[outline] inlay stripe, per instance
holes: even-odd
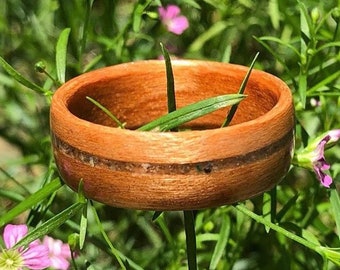
[[[252,163],[269,157],[287,146],[287,144],[293,145],[293,128],[276,141],[260,149],[240,155],[230,157],[222,159],[217,159],[208,161],[192,163],[178,164],[175,163],[169,164],[154,163],[130,162],[108,159],[96,156],[92,153],[86,152],[70,145],[52,133],[52,142],[56,150],[79,161],[92,167],[105,167],[115,171],[122,171],[139,173],[158,174],[198,174],[203,173],[208,174],[223,169],[236,167]]]

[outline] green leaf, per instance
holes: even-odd
[[[267,192],[266,191],[263,195],[263,199],[262,214],[263,218],[268,221],[272,221],[271,214],[271,195]],[[265,229],[268,234],[270,230],[271,229],[267,226],[265,226]]]
[[[22,246],[26,246],[33,241],[42,237],[48,234],[59,227],[80,211],[84,206],[84,204],[83,203],[77,202],[45,222],[40,226],[34,229],[30,232],[23,238],[17,243],[15,245],[13,248],[17,248]]]
[[[20,202],[24,200],[26,198],[17,192],[19,191],[17,191],[7,190],[3,188],[1,189],[0,190],[0,197],[2,197],[8,199],[13,202]],[[2,217],[0,218],[1,220],[2,218]]]
[[[82,250],[85,242],[87,227],[88,221],[87,223],[88,218],[87,220],[88,205],[86,205],[85,207],[84,205],[83,211],[81,217],[80,224],[79,241],[79,246],[80,250]]]
[[[311,232],[305,229],[302,229],[302,237],[309,241],[310,242],[321,246],[321,244],[316,236]]]
[[[179,126],[187,122],[195,119],[219,109],[238,103],[245,98],[245,95],[235,94],[230,94],[228,95],[223,95],[210,98],[203,100],[193,104],[188,105],[155,120],[139,128],[138,130],[143,131],[167,131]]]
[[[38,93],[41,93],[48,96],[48,95],[52,95],[52,92],[39,86],[32,82],[27,79],[18,72],[9,64],[1,57],[0,58],[0,63],[4,70],[14,79],[21,84],[30,89]]]
[[[214,249],[214,250],[210,264],[209,269],[216,269],[221,258],[224,253],[229,239],[231,227],[231,223],[230,218],[227,214],[223,220],[222,219],[222,224],[218,240]]]
[[[56,178],[39,190],[33,194],[28,197],[13,208],[11,209],[5,214],[0,217],[0,227],[1,227],[25,211],[30,209],[35,205],[41,201],[45,199],[60,188],[63,184],[60,180],[59,178]]]
[[[265,192],[263,195],[263,204],[262,211],[264,219],[269,220],[267,221],[272,222],[276,221],[276,210],[277,200],[276,195],[277,197],[276,191],[277,193],[276,187],[275,187],[268,192]],[[265,226],[265,229],[268,234],[270,230],[271,229],[267,226]]]
[[[299,81],[298,91],[302,107],[305,108],[306,101],[307,89],[307,74],[302,71],[304,70],[300,70]]]
[[[312,94],[312,93],[317,91],[323,87],[324,86],[325,86],[333,81],[337,80],[339,78],[340,74],[340,70],[338,70],[338,71],[330,75],[325,78],[309,89],[308,88],[307,94]]]
[[[275,30],[278,30],[280,21],[280,14],[278,0],[269,0],[268,7],[268,13],[270,17],[271,22]]]
[[[256,38],[255,38],[256,40],[261,41],[269,41],[274,42],[290,49],[298,56],[300,57],[300,52],[292,45],[278,38],[270,36],[262,36],[264,37]],[[277,54],[273,54],[275,57],[276,58],[282,58],[278,56],[280,55],[278,53],[277,56],[279,57],[276,57],[276,55]]]
[[[296,86],[295,77],[290,68],[290,67],[287,66],[286,59],[274,48],[264,41],[268,38],[269,41],[271,38],[272,37],[263,37],[259,38],[254,36],[253,38],[257,41],[270,53],[274,56],[275,60],[279,62],[284,68],[287,74],[291,80],[291,83],[295,86]],[[294,52],[297,52],[298,55],[300,55],[298,51],[294,48]]]
[[[87,36],[89,31],[89,25],[91,12],[94,0],[89,0],[85,1],[85,15],[83,19],[84,24],[83,25],[81,34],[80,38],[79,55],[79,63],[81,66],[82,62],[83,54],[85,50],[87,40]]]
[[[329,42],[323,45],[316,49],[315,53],[317,53],[325,49],[329,48],[340,47],[340,41],[337,41],[333,42]]]
[[[102,56],[104,55],[100,54],[98,55],[91,60],[90,61],[83,69],[82,72],[84,73],[89,71],[104,57]]]
[[[281,220],[285,215],[292,207],[296,205],[296,202],[299,197],[299,194],[296,194],[285,203],[282,208],[277,214],[276,217],[276,221],[278,222],[282,221]]]
[[[66,62],[67,54],[67,47],[69,35],[71,30],[70,28],[65,28],[61,33],[57,42],[56,49],[56,64],[57,76],[58,80],[61,84],[65,83]]]
[[[197,270],[197,253],[196,242],[195,223],[194,212],[191,210],[187,211],[183,211],[184,217],[184,221],[186,240],[186,249],[188,265],[188,269],[191,270]]]
[[[197,38],[192,42],[188,50],[189,52],[193,52],[198,51],[203,47],[205,43],[214,37],[221,34],[221,32],[227,28],[228,25],[229,24],[224,21],[218,21],[213,24],[213,25]]]
[[[135,33],[139,33],[142,25],[143,20],[143,15],[145,11],[146,8],[151,4],[153,0],[147,0],[147,1],[139,3],[137,1],[137,3],[134,9],[133,13],[132,28]]]
[[[330,192],[330,202],[333,209],[334,218],[336,223],[337,230],[339,239],[340,239],[340,200],[339,195],[336,189],[332,189]]]
[[[194,8],[201,10],[201,8],[199,4],[194,0],[183,0],[182,2]]]
[[[162,211],[155,211],[152,218],[152,221],[155,221],[159,218],[157,217],[161,217],[159,216],[164,212]]]

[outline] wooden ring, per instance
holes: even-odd
[[[61,177],[72,189],[77,190],[80,179],[84,184],[84,192],[87,197],[112,206],[148,210],[184,210],[214,207],[247,199],[260,194],[278,184],[289,168],[294,145],[294,110],[290,90],[285,83],[273,75],[253,69],[245,93],[248,97],[241,102],[230,126],[224,128],[220,127],[229,109],[222,109],[188,123],[182,127],[189,130],[178,132],[144,132],[134,130],[167,112],[166,81],[164,61],[150,60],[107,67],[81,75],[69,81],[60,87],[53,96],[50,117],[53,149],[55,158]],[[237,92],[248,68],[242,66],[215,62],[191,60],[172,60],[175,83],[177,108],[214,96]],[[87,95],[101,103],[123,122],[127,122],[126,129],[118,128],[108,116],[86,99]]]

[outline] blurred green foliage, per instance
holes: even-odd
[[[182,58],[204,59],[248,65],[257,51],[261,53],[255,67],[277,75],[289,84],[295,99],[297,125],[297,149],[306,144],[309,138],[328,130],[340,127],[340,78],[339,74],[340,46],[339,24],[340,18],[340,1],[316,1],[276,0],[264,1],[240,0],[163,1],[83,0],[76,1],[38,0],[34,1],[12,0],[0,2],[0,55],[23,76],[43,88],[53,91],[57,89],[56,45],[63,29],[70,28],[66,59],[66,81],[86,71],[124,62],[158,58],[161,54],[159,43],[164,43],[172,55]],[[8,74],[4,69],[0,69],[0,153],[0,216],[58,175],[51,150],[49,134],[49,98],[25,87]],[[333,264],[329,263],[316,253],[272,230],[267,231],[263,225],[251,220],[230,206],[196,212],[195,218],[199,269],[208,269],[213,256],[215,261],[211,269],[337,269]],[[164,213],[156,221],[152,221],[153,212],[117,209],[95,203],[94,207],[98,214],[102,226],[114,247],[131,260],[129,264],[132,269],[186,269],[185,238],[183,227],[183,218],[179,212]],[[322,187],[312,174],[304,170],[294,168],[273,192],[245,202],[255,213],[262,215],[264,197],[275,202],[275,212],[271,220],[286,229],[313,241],[317,240],[324,246],[339,247],[340,243],[334,216],[340,215],[334,211],[329,201],[329,191]],[[110,248],[103,239],[94,214],[89,210],[87,233],[84,249],[80,251],[77,261],[80,269],[120,269]],[[16,217],[13,222],[27,222],[34,227],[74,203],[77,195],[64,186],[58,192],[23,214]],[[178,4],[191,25],[180,37],[168,32],[159,20],[157,10],[159,5]],[[53,232],[54,236],[67,241],[68,235],[80,231],[78,215]],[[326,156],[332,164],[331,172],[336,184],[340,181],[340,151],[338,145]],[[218,257],[214,251],[217,242],[221,237],[228,240],[221,243],[223,250]],[[42,61],[44,68],[37,73],[35,64]],[[322,106],[313,106],[311,99],[319,100]]]

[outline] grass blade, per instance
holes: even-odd
[[[219,262],[224,252],[229,239],[230,232],[231,228],[231,223],[230,218],[227,214],[222,222],[221,230],[215,247],[214,250],[210,264],[209,269],[216,269]]]
[[[84,203],[78,202],[77,202],[45,222],[40,226],[34,229],[30,232],[18,242],[16,244],[13,248],[15,248],[28,245],[30,243],[35,240],[40,238],[48,234],[63,224],[76,214],[84,207]]]
[[[118,251],[113,245],[111,242],[109,237],[105,231],[103,227],[102,223],[94,206],[92,202],[90,201],[91,204],[90,204],[95,220],[100,231],[106,243],[109,247],[112,254],[116,259],[119,264],[121,268],[126,270],[126,268]]]
[[[245,95],[235,94],[231,94],[229,95],[223,95],[210,98],[198,102],[193,104],[188,105],[168,114],[157,119],[139,128],[138,130],[143,131],[167,131],[179,126],[187,122],[195,119],[219,109],[228,106],[238,103],[245,98]]]
[[[256,61],[257,57],[258,57],[259,53],[257,53],[254,58],[242,82],[238,93],[241,94],[243,94],[245,90],[246,86],[252,70]],[[236,112],[239,103],[235,103],[231,108],[226,118],[221,127],[225,127],[229,125]]]
[[[123,129],[125,128],[123,123],[119,121],[119,119],[115,116],[106,108],[98,102],[90,97],[88,96],[86,96],[86,100],[87,99],[99,108],[109,116],[119,127]]]
[[[54,192],[58,190],[63,184],[60,180],[59,178],[56,178],[41,189],[36,192],[28,197],[13,208],[11,209],[5,214],[0,217],[0,227],[7,223],[25,211],[32,208],[35,205],[49,196]]]

